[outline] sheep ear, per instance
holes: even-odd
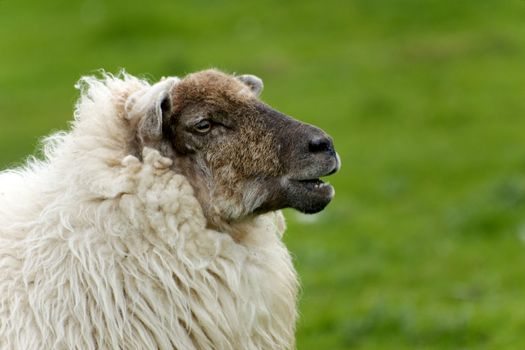
[[[254,75],[246,74],[247,75],[236,76],[238,77],[236,78],[249,87],[252,92],[258,97],[261,93],[264,87],[263,82],[260,78]]]
[[[164,79],[157,83],[145,89],[139,91],[131,95],[126,102],[125,106],[127,119],[137,121],[137,133],[143,144],[148,144],[152,142],[158,141],[162,138],[163,122],[169,115],[172,109],[171,92],[173,88],[180,80],[177,78],[172,77]]]

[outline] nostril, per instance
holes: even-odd
[[[333,149],[332,142],[329,138],[325,137],[318,137],[309,141],[309,151],[313,153],[328,152],[333,152]]]

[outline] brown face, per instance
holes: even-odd
[[[336,172],[341,164],[335,151],[331,138],[321,130],[313,126],[300,122],[273,109],[259,100],[257,94],[262,88],[262,82],[254,76],[233,77],[214,70],[208,70],[187,76],[170,91],[171,103],[163,103],[163,139],[169,141],[172,148],[175,169],[185,175],[193,185],[197,196],[210,223],[218,225],[220,221],[233,222],[254,214],[290,207],[306,213],[314,213],[323,209],[333,197],[334,191],[330,185],[322,182],[319,178]]]

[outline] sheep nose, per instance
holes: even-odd
[[[309,151],[312,153],[319,153],[326,152],[331,154],[335,154],[333,143],[331,139],[325,135],[318,135],[309,140],[308,147]]]

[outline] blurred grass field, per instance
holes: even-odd
[[[267,1],[253,2],[179,1],[129,1],[1,0],[0,5],[0,168],[21,164],[26,156],[35,152],[40,137],[68,126],[77,93],[72,86],[82,75],[95,73],[99,67],[114,73],[123,68],[133,74],[157,79],[165,75],[179,75],[214,66],[235,73],[253,73],[265,79],[263,99],[281,111],[321,127],[332,135],[343,162],[342,171],[331,179],[338,193],[331,206],[313,218],[286,211],[289,227],[286,238],[303,282],[297,338],[300,349],[525,349],[525,14],[525,0],[446,1],[438,0]]]

